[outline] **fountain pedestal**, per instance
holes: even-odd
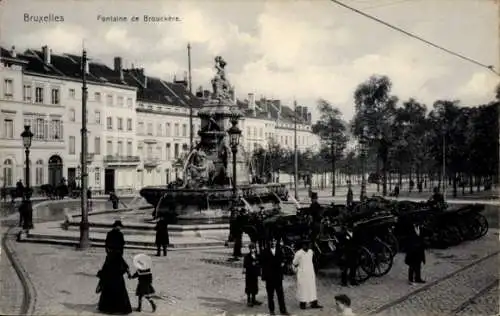
[[[201,128],[198,134],[201,139],[200,143],[189,153],[184,164],[182,183],[171,184],[163,187],[145,187],[140,191],[140,195],[156,208],[158,214],[174,215],[178,220],[204,220],[209,221],[218,218],[228,217],[232,201],[235,199],[232,182],[233,177],[232,170],[233,159],[227,132],[233,123],[235,127],[238,121],[243,115],[236,105],[234,98],[234,90],[227,79],[224,68],[227,63],[218,55],[215,60],[216,74],[212,81],[213,93],[197,114],[201,120]],[[243,146],[238,146],[236,157],[236,179],[238,198],[243,198],[247,204],[258,204],[281,200],[287,200],[288,192],[284,184],[251,184],[252,177],[250,173],[249,162]]]

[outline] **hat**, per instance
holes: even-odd
[[[351,303],[351,300],[347,295],[343,294],[339,294],[341,295],[337,295],[334,297],[336,301],[337,301],[343,304],[348,307],[350,307]]]
[[[139,270],[144,270],[151,269],[151,258],[147,255],[142,253],[133,257],[133,263],[135,267]]]
[[[113,228],[118,227],[122,227],[122,228],[124,227],[121,220],[115,220],[115,221],[112,226]]]
[[[318,199],[318,193],[316,192],[312,192],[311,195],[311,199]]]

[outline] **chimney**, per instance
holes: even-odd
[[[308,108],[304,106],[303,108],[302,106],[302,113],[300,113],[301,116],[304,120],[305,121],[309,120],[308,119]]]
[[[255,110],[255,95],[252,93],[248,93],[248,107],[254,114]]]
[[[119,73],[120,77],[120,80],[124,81],[123,69],[122,58],[120,57],[114,57],[114,71]]]
[[[15,49],[15,45],[14,47],[13,45],[10,51],[11,57],[16,58],[17,54]]]
[[[51,51],[48,47],[47,45],[46,45],[42,47],[42,50],[44,62],[46,64],[50,64],[51,62]]]
[[[307,115],[307,122],[310,124],[312,120],[312,117],[310,112],[308,112]]]

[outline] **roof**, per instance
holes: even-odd
[[[156,77],[144,75],[144,69],[123,69],[123,75],[102,63],[93,61],[89,57],[89,71],[87,78],[88,82],[99,84],[114,84],[137,89],[137,100],[172,106],[187,107],[191,104],[195,108],[201,108],[204,99],[197,97],[188,91],[186,83],[182,81],[168,82]],[[51,59],[50,64],[44,63],[43,52],[39,50],[28,49],[23,54],[17,54],[16,59],[25,63],[24,70],[36,74],[60,77],[77,80],[81,80],[81,69],[82,57],[74,54],[55,54],[51,52]],[[279,120],[277,119],[293,122],[296,115],[290,107],[281,104],[280,100],[269,100],[262,98],[256,101],[255,115],[248,107],[248,100],[237,100],[236,104],[246,116],[266,119]],[[12,58],[10,51],[0,46],[0,57]],[[298,122],[307,123],[302,117],[298,115]]]
[[[167,82],[159,78],[150,76],[144,76],[141,72],[136,69],[129,69],[124,71],[124,80],[130,85],[137,87],[137,101],[149,102],[173,106],[188,107],[191,103],[194,108],[201,107],[202,104],[200,100],[193,95],[192,96],[183,84]]]
[[[263,98],[255,101],[255,115],[249,107],[249,101],[247,100],[242,101],[237,99],[237,105],[244,114],[245,116],[266,119],[286,121],[292,123],[294,122],[295,117],[297,117],[297,122],[299,123],[308,124],[307,120],[301,116],[297,116],[294,111],[289,107],[285,105],[282,105],[280,100],[268,100]]]

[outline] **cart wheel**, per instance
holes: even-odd
[[[484,236],[488,232],[489,226],[488,222],[486,218],[486,217],[481,214],[476,215],[476,219],[479,225],[480,229],[480,233],[479,238]]]
[[[288,245],[284,245],[283,247],[282,245],[282,250],[284,258],[285,265],[284,266],[284,274],[289,275],[294,275],[295,273],[293,269],[293,259],[295,254],[294,251],[292,247]]]
[[[368,279],[373,275],[375,268],[375,262],[373,254],[365,247],[362,246],[357,249],[356,258],[357,262],[355,279],[358,283],[362,283]]]
[[[453,226],[445,226],[441,232],[441,238],[446,246],[447,247],[451,246],[455,246],[461,243],[461,237],[457,227]]]
[[[392,254],[393,254],[394,257],[399,251],[399,244],[398,240],[395,235],[391,232],[389,232],[381,237],[381,240],[389,246]]]
[[[374,271],[372,275],[378,277],[385,275],[390,271],[393,265],[394,256],[392,250],[389,245],[384,242],[379,240],[375,240],[373,247],[371,250],[375,260],[375,267]]]

